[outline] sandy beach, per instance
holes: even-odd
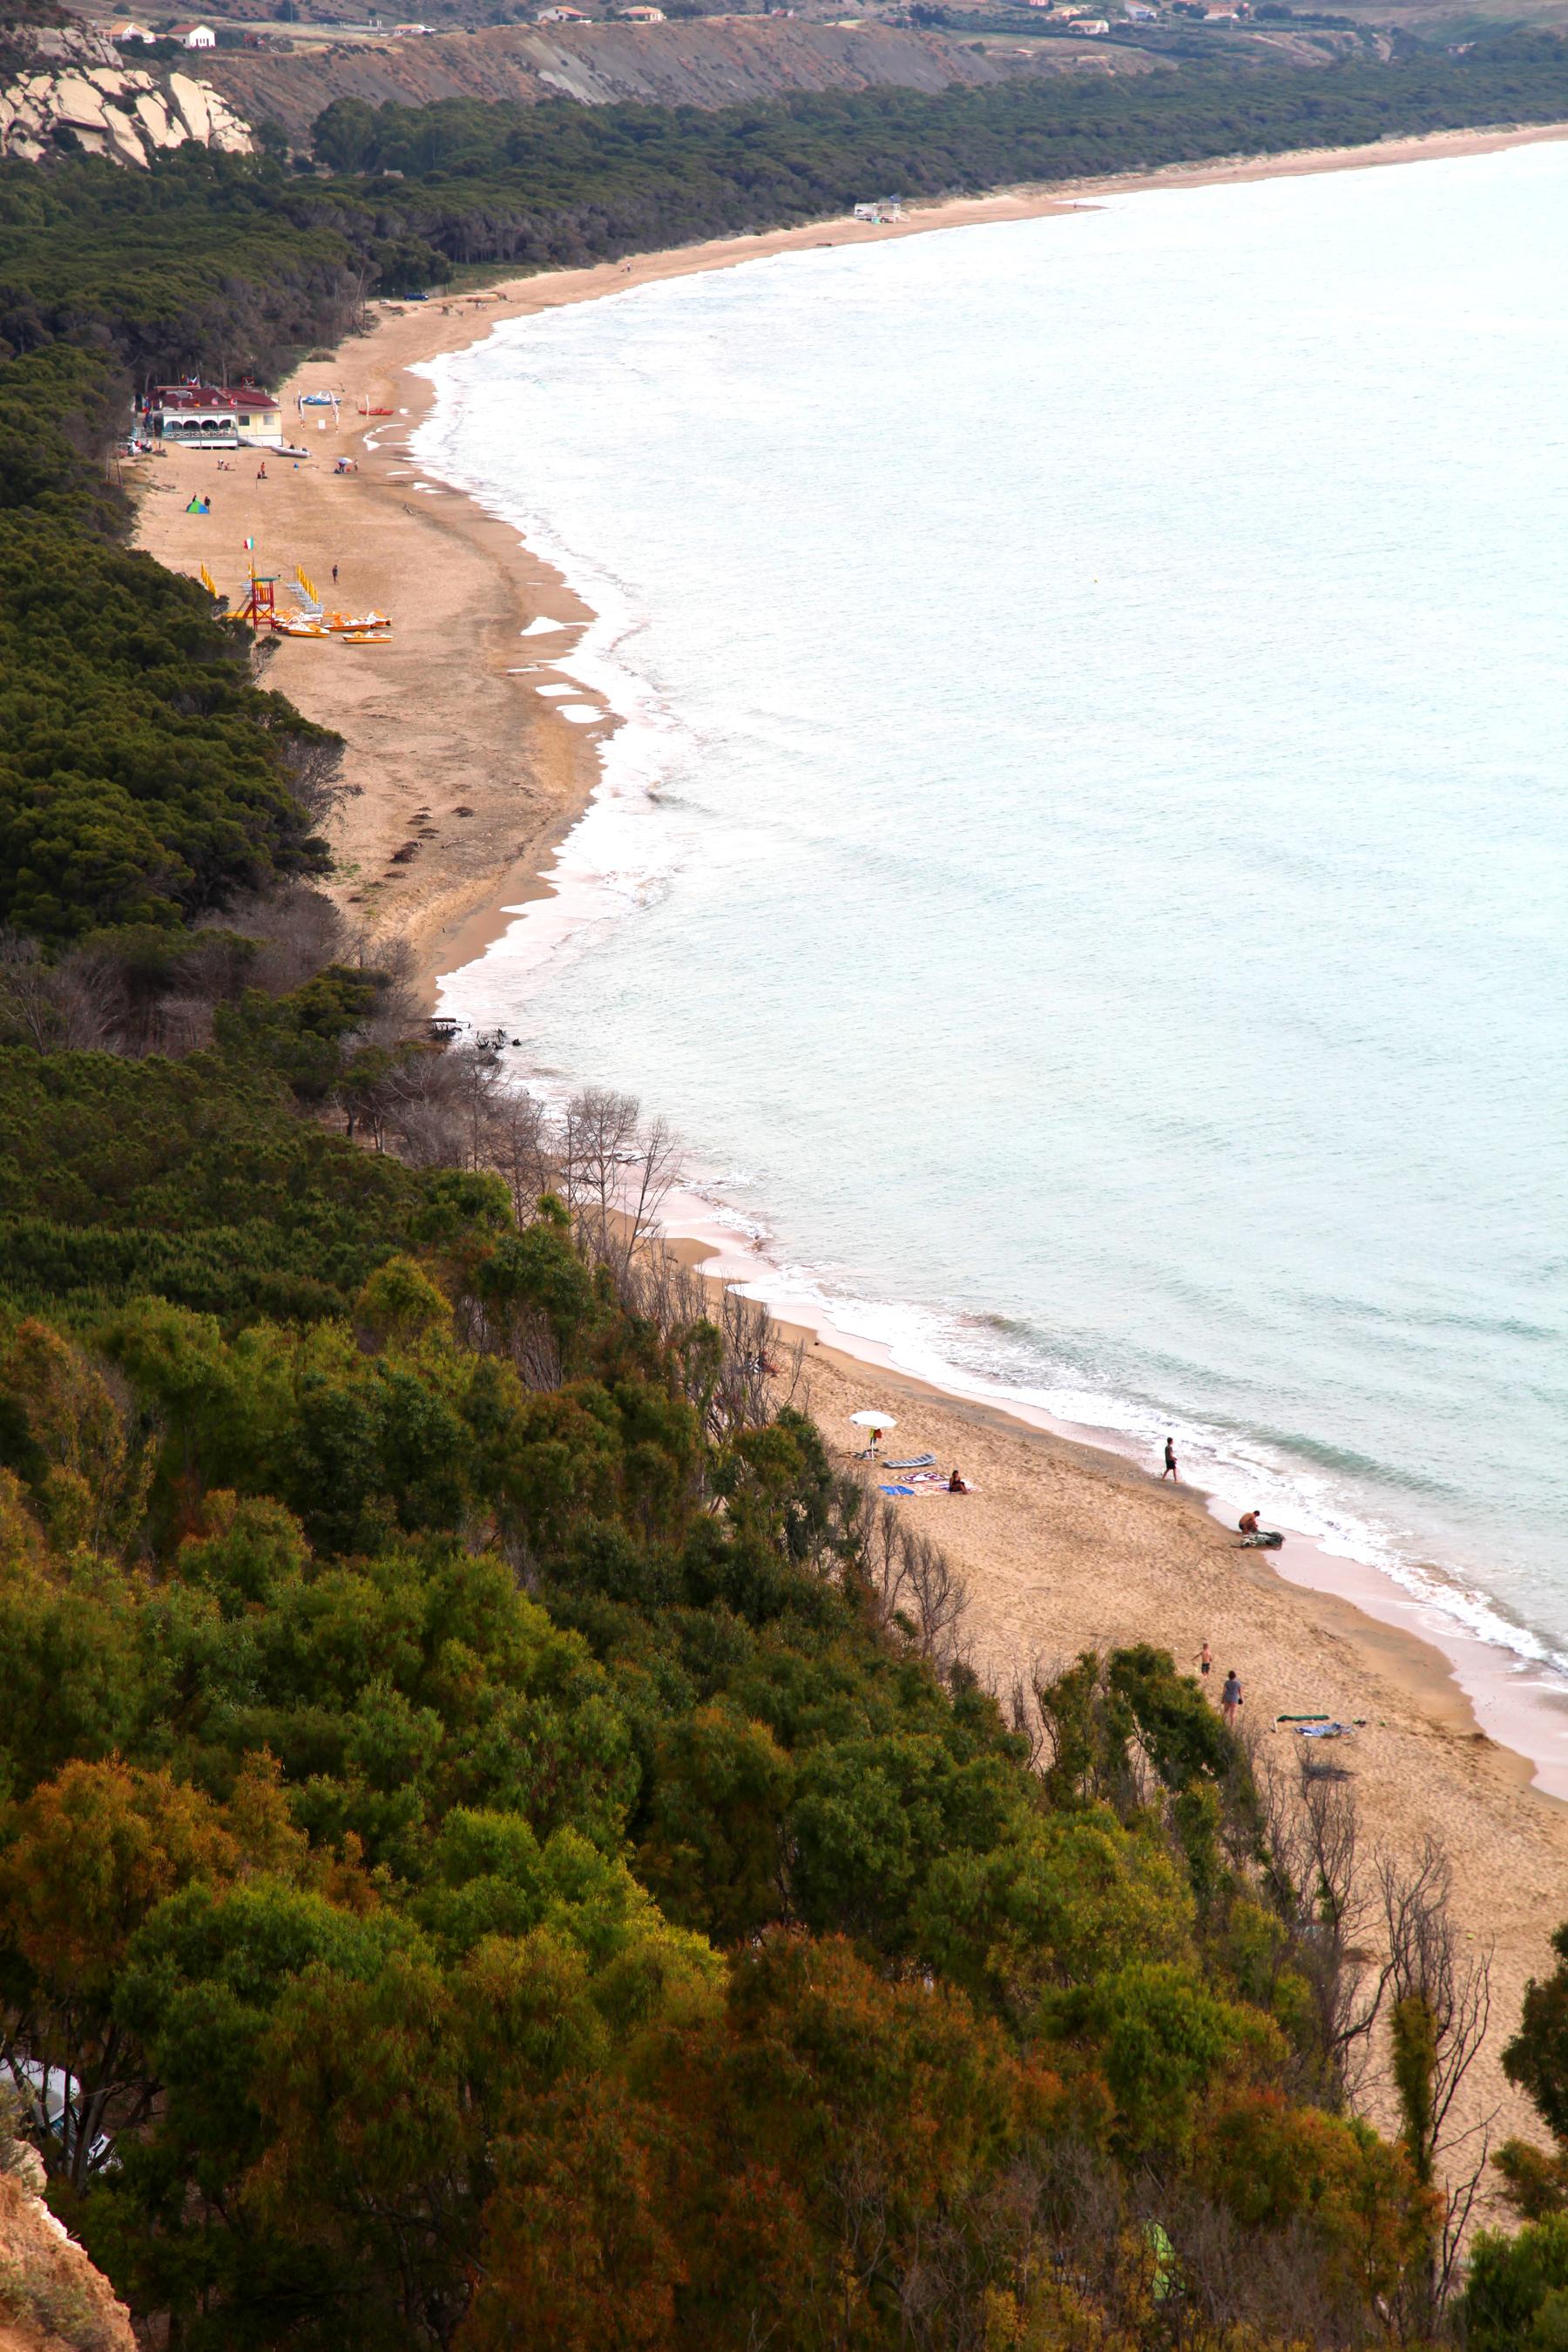
[[[221,475],[213,453],[179,452],[126,468],[141,497],[138,542],[177,571],[205,565],[232,596],[246,574],[245,537],[255,534],[259,569],[289,578],[300,564],[330,604],[391,614],[395,635],[384,648],[279,639],[264,675],[311,718],[344,735],[350,798],[335,835],[339,899],[371,928],[408,939],[426,992],[506,929],[508,909],[549,888],[540,872],[595,784],[597,729],[570,725],[541,693],[574,635],[520,634],[541,617],[569,623],[588,617],[562,582],[502,524],[415,468],[405,444],[432,396],[413,366],[472,341],[497,321],[773,253],[1047,215],[1133,187],[1205,184],[1283,173],[1378,167],[1568,135],[1552,128],[1473,132],[997,194],[925,207],[887,228],[837,221],[497,285],[486,297],[379,307],[372,331],[301,367],[282,393],[291,419],[297,393],[329,386],[349,394],[339,418],[307,410],[298,437],[313,448],[308,462],[241,454]],[[1498,2063],[1529,1975],[1550,1969],[1549,1933],[1568,1910],[1568,1809],[1534,1786],[1524,1759],[1482,1730],[1441,1651],[1336,1594],[1290,1581],[1268,1556],[1243,1551],[1192,1492],[1174,1492],[1142,1466],[887,1370],[871,1370],[805,1331],[804,1377],[809,1406],[837,1445],[856,1406],[885,1402],[899,1416],[897,1455],[928,1451],[961,1468],[975,1491],[907,1503],[962,1568],[972,1594],[967,1622],[976,1664],[1004,1685],[1036,1660],[1066,1660],[1082,1647],[1152,1640],[1189,1663],[1207,1640],[1219,1678],[1234,1664],[1260,1747],[1292,1769],[1294,1736],[1270,1727],[1277,1712],[1321,1709],[1367,1722],[1335,1755],[1353,1776],[1368,1845],[1410,1854],[1435,1832],[1453,1857],[1457,1912],[1467,1937],[1493,1948],[1493,2032],[1466,2103],[1472,2120],[1494,2116],[1493,2135],[1545,2136]],[[198,488],[213,503],[205,518],[184,510]]]

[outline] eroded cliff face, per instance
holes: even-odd
[[[129,2315],[109,2284],[42,2201],[43,2167],[33,2148],[10,2141],[0,2171],[0,2352],[137,2352]]]
[[[229,152],[248,152],[252,144],[247,124],[217,90],[180,69],[143,68],[130,65],[109,41],[74,27],[26,27],[20,63],[0,89],[0,155],[38,162],[69,145],[127,165],[144,167],[157,152],[192,140]]]
[[[337,98],[416,105],[462,98],[529,102],[564,95],[593,105],[625,100],[713,108],[804,91],[898,86],[933,92],[955,84],[985,84],[1006,78],[1007,68],[942,35],[891,28],[845,28],[786,19],[731,18],[645,26],[602,23],[568,28],[509,26],[285,57],[227,50],[207,59],[203,70],[252,124],[272,118],[301,143],[318,112]]]

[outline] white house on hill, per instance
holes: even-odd
[[[187,49],[207,49],[216,47],[216,35],[213,28],[202,23],[180,23],[171,27],[168,37],[177,40]]]

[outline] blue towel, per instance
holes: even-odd
[[[880,1486],[879,1491],[885,1494],[906,1496],[912,1496],[916,1491],[911,1486],[899,1484]]]

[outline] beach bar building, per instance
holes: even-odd
[[[218,388],[189,382],[155,386],[147,397],[145,421],[153,438],[169,445],[235,448],[247,445],[280,448],[283,438],[281,415],[276,395],[248,383],[231,388]]]

